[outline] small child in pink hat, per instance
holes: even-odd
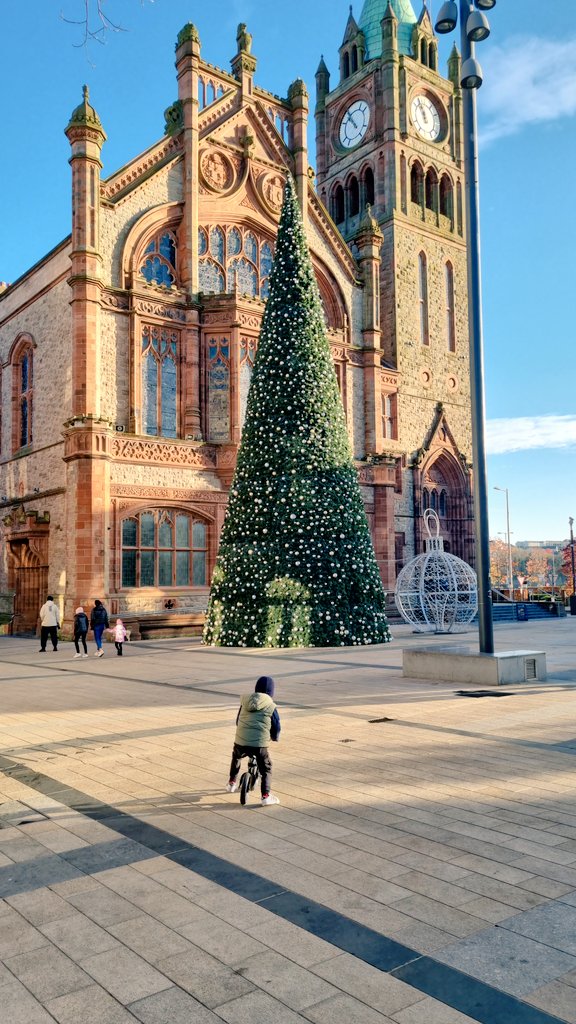
[[[127,631],[122,620],[119,617],[116,621],[115,626],[107,631],[113,634],[117,655],[121,657],[123,653],[122,648],[123,643],[127,638]]]

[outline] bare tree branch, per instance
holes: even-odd
[[[123,32],[127,30],[112,20],[103,10],[107,0],[77,0],[83,9],[84,16],[77,19],[66,17],[62,10],[59,17],[67,24],[79,26],[82,31],[83,37],[80,42],[71,44],[78,48],[87,47],[92,42],[97,42],[103,46],[106,42],[106,37],[109,32]],[[142,7],[146,1],[153,4],[154,0],[139,0]]]

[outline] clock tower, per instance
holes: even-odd
[[[438,69],[438,46],[426,5],[417,17],[410,0],[365,0],[358,23],[350,11],[339,55],[339,83],[331,90],[329,70],[322,58],[316,76],[317,181],[319,195],[362,268],[367,225],[372,222],[379,241],[380,267],[376,284],[368,289],[372,301],[373,329],[363,337],[373,363],[380,365],[379,424],[374,433],[375,450],[363,456],[368,465],[396,465],[392,522],[373,524],[380,543],[387,537],[382,565],[384,581],[389,590],[402,564],[423,550],[423,511],[429,507],[437,511],[446,549],[473,564],[472,455],[470,402],[466,240],[459,53],[453,48],[445,77]]]

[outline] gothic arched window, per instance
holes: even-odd
[[[440,196],[440,213],[445,216],[451,219],[453,214],[453,188],[452,183],[448,175],[444,174],[440,180],[439,192]]]
[[[454,273],[453,267],[450,261],[447,261],[445,265],[445,292],[446,314],[446,328],[447,344],[449,352],[455,352],[456,348],[455,321]]]
[[[31,344],[25,344],[19,351],[14,363],[14,423],[13,448],[16,450],[30,446],[33,438],[32,421],[33,391],[33,352]]]
[[[426,174],[425,185],[425,202],[426,208],[436,212],[438,208],[437,192],[438,194],[438,178],[436,173],[431,167]]]
[[[170,289],[176,283],[176,241],[174,235],[168,231],[164,231],[151,240],[144,251],[143,258],[140,264],[140,273],[147,283]]]
[[[123,520],[121,526],[122,557],[121,588],[160,587],[202,587],[207,585],[207,555],[208,547],[207,524],[188,513],[174,509],[156,509],[143,511]]]
[[[424,176],[423,169],[420,163],[417,161],[412,165],[410,174],[411,196],[411,201],[418,205],[422,205],[423,199],[423,186]]]
[[[351,217],[357,215],[360,210],[360,193],[358,180],[354,175],[350,180],[348,185],[349,197],[349,214]]]
[[[394,439],[397,437],[396,424],[396,395],[384,394],[381,397],[382,425],[382,433],[383,439]]]
[[[353,45],[351,53],[351,72],[353,73],[358,70],[358,54],[357,47]]]
[[[367,167],[364,173],[363,183],[364,187],[364,202],[373,206],[375,202],[375,191],[374,174],[371,168]]]
[[[334,190],[332,198],[333,208],[333,217],[336,224],[340,224],[344,222],[345,218],[345,214],[344,191],[341,185],[337,185]]]
[[[420,326],[420,339],[422,345],[429,345],[428,291],[427,270],[427,259],[425,254],[422,250],[418,256],[418,288],[419,304]]]
[[[445,518],[447,514],[447,497],[446,492],[443,488],[440,493],[439,500],[439,517]]]
[[[433,71],[437,70],[437,51],[436,46],[432,41],[428,47],[428,65]]]
[[[426,40],[422,37],[420,44],[420,60],[423,65],[427,65],[428,61],[427,59],[428,51]]]
[[[151,436],[170,437],[174,438],[178,436],[178,410],[177,395],[178,373],[178,332],[170,328],[144,324],[142,331],[141,359],[142,409],[142,432]]]
[[[345,52],[343,56],[342,63],[342,78],[347,79],[350,75],[350,60],[348,52]]]

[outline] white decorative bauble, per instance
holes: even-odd
[[[444,551],[438,516],[431,508],[424,512],[424,521],[428,534],[425,553],[413,558],[398,574],[395,591],[395,602],[402,617],[419,632],[447,633],[462,628],[472,620],[477,612],[477,578],[473,569],[461,559]],[[431,522],[436,531],[434,537],[430,526]]]

